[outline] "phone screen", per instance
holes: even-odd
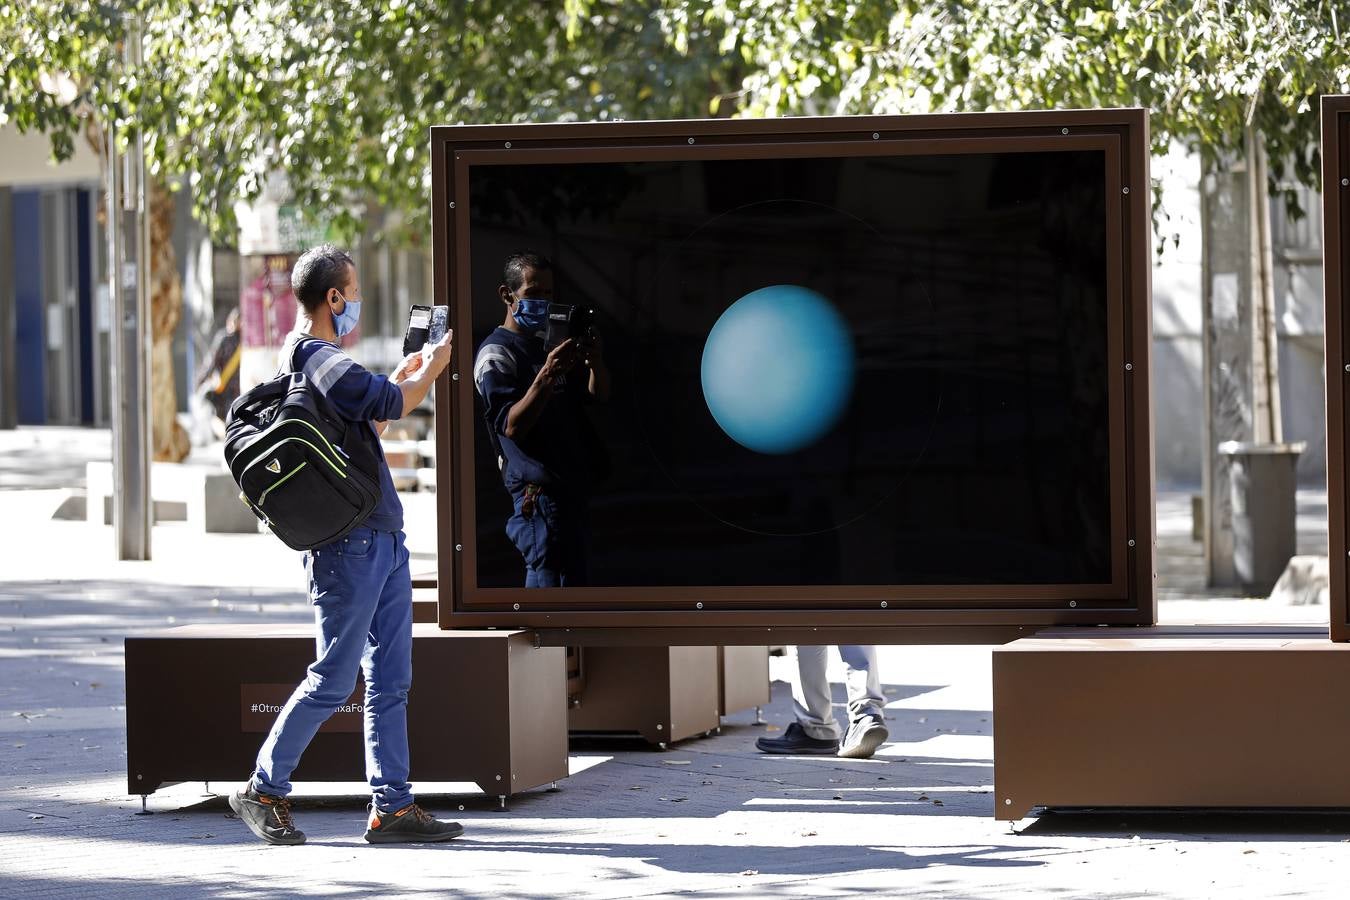
[[[448,330],[448,306],[433,306],[431,310],[426,343],[435,344],[444,338]]]
[[[429,330],[433,308],[429,306],[415,305],[410,308],[408,324],[403,343],[403,351],[405,355],[417,352],[424,346],[428,339]]]

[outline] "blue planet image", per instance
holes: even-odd
[[[702,389],[709,411],[727,436],[748,449],[765,454],[789,454],[816,442],[832,428],[847,409],[855,377],[855,350],[847,324],[827,298],[805,287],[785,284],[765,287],[742,296],[723,312],[706,338],[701,364]]]

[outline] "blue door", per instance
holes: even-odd
[[[93,341],[97,325],[94,318],[93,249],[91,245],[91,211],[92,191],[79,189],[74,192],[76,215],[77,255],[77,301],[78,307],[77,326],[79,337],[79,416],[82,424],[92,425],[94,420]]]
[[[15,343],[18,420],[20,424],[43,424],[45,420],[45,329],[42,281],[41,194],[34,190],[15,190],[12,194],[13,228],[13,247],[16,317]]]

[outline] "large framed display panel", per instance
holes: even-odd
[[[448,127],[431,129],[436,302],[450,305],[456,355],[436,394],[440,625],[584,630],[599,642],[630,628],[705,643],[753,641],[755,633],[818,635],[912,628],[929,641],[1053,624],[1149,624],[1154,620],[1149,281],[1150,231],[1147,113],[1135,109],[926,116]],[[502,431],[543,358],[544,342],[522,333],[499,293],[506,258],[525,248],[551,259],[554,308],[590,310],[612,387],[604,403],[590,397],[580,363],[549,402],[538,437]],[[526,555],[561,552],[583,576],[557,587],[526,587]],[[543,481],[543,513],[525,515],[524,494]]]
[[[1346,518],[1350,515],[1350,484],[1346,471],[1348,427],[1346,380],[1350,378],[1350,336],[1347,332],[1347,312],[1350,308],[1350,285],[1346,284],[1350,263],[1350,145],[1350,95],[1323,96],[1322,101],[1322,175],[1325,337],[1327,422],[1326,435],[1328,506],[1329,593],[1330,634],[1332,641],[1350,642],[1350,602],[1347,598],[1347,556],[1350,552],[1350,532]]]

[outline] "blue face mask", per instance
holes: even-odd
[[[528,333],[532,335],[544,331],[547,327],[550,302],[542,299],[519,298],[512,314],[513,319]]]
[[[361,300],[349,300],[344,297],[345,305],[341,314],[333,314],[334,328],[338,337],[343,337],[350,333],[356,328],[360,315]]]

